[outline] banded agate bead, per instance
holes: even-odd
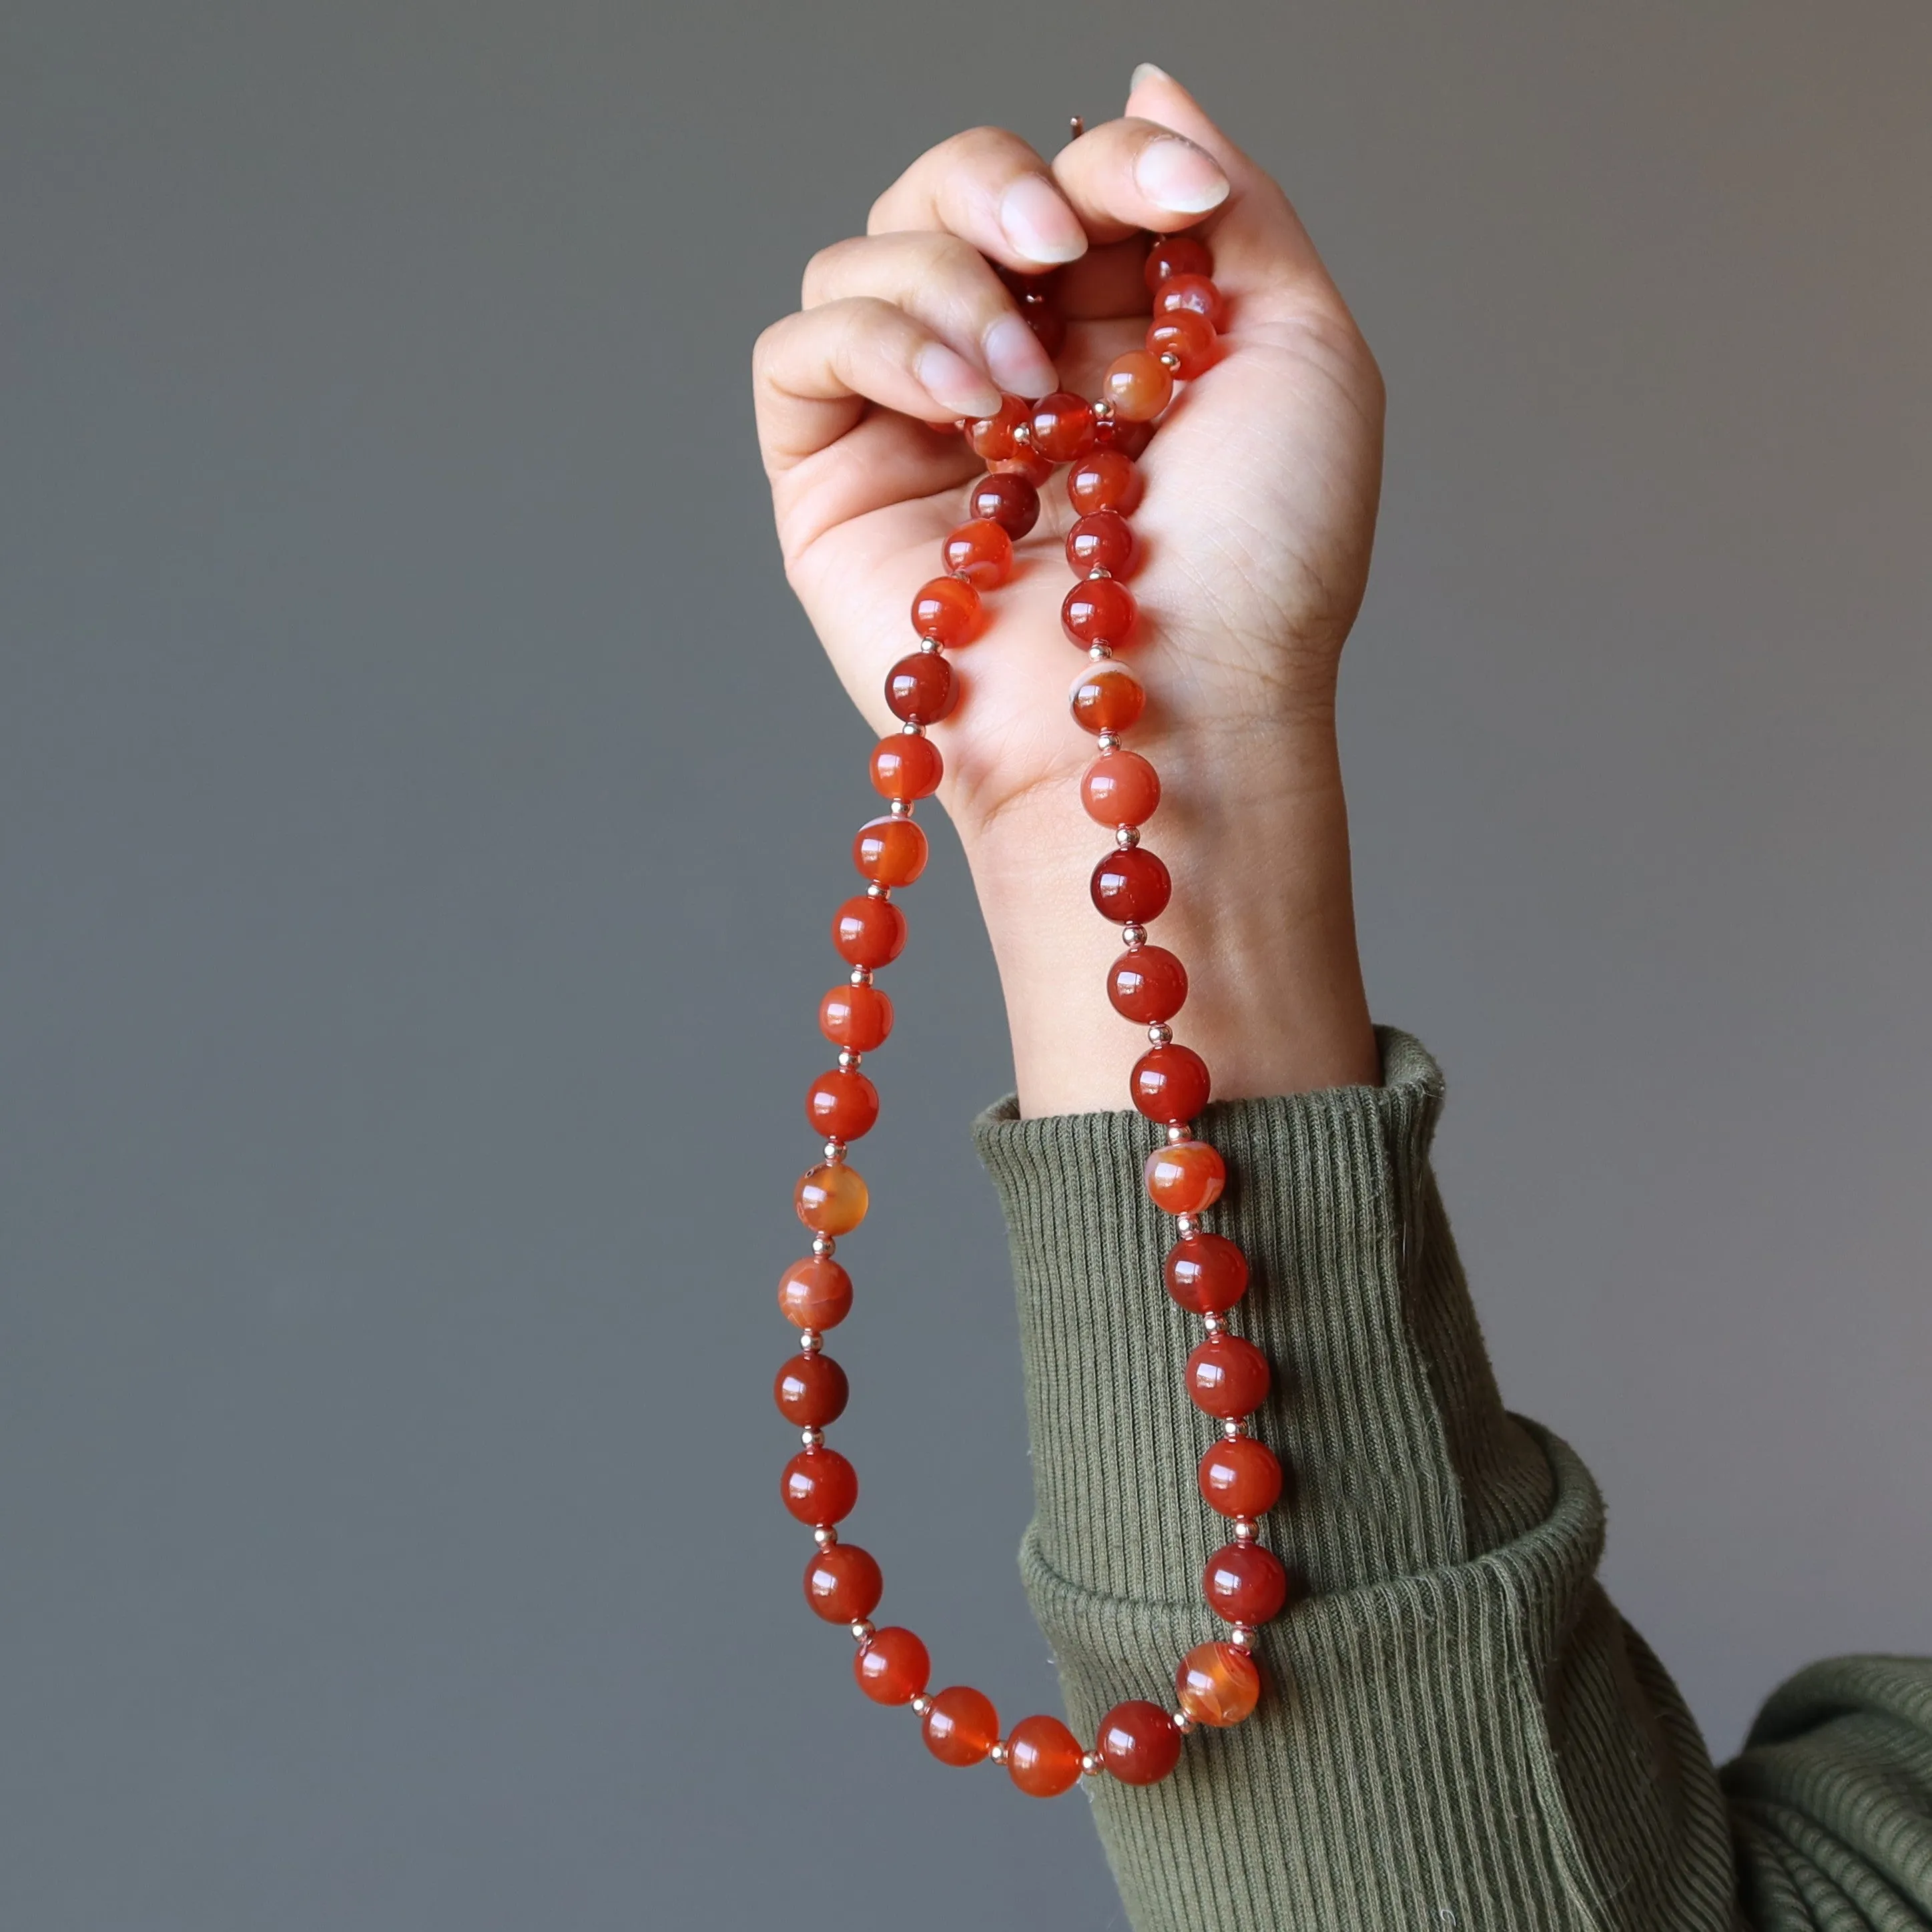
[[[1260,1673],[1251,1658],[1231,1643],[1210,1641],[1190,1649],[1182,1659],[1176,1675],[1177,1701],[1180,1709],[1194,1722],[1218,1728],[1231,1727],[1244,1720],[1255,1710],[1260,1696]]]

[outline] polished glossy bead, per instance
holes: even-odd
[[[876,1124],[880,1105],[875,1085],[863,1073],[832,1069],[817,1077],[808,1087],[806,1102],[806,1119],[818,1137],[848,1142],[862,1137]]]
[[[1130,1093],[1133,1106],[1146,1117],[1167,1125],[1193,1120],[1208,1102],[1211,1083],[1205,1062],[1192,1050],[1174,1043],[1152,1048],[1136,1063],[1130,1076]]]
[[[885,816],[868,821],[856,835],[853,848],[854,863],[861,875],[877,884],[895,888],[914,883],[923,872],[928,859],[928,842],[923,829],[910,818]]]
[[[1238,1725],[1252,1714],[1259,1700],[1259,1672],[1251,1658],[1229,1643],[1207,1642],[1193,1648],[1184,1656],[1176,1674],[1177,1700],[1180,1709],[1194,1722],[1220,1729]]]
[[[1029,450],[1000,460],[988,466],[992,473],[1014,475],[1024,479],[1037,490],[1052,476],[1055,465],[1042,455]]]
[[[1166,1257],[1163,1271],[1167,1291],[1175,1303],[1197,1315],[1220,1314],[1236,1305],[1246,1293],[1250,1270],[1244,1252],[1232,1240],[1216,1234],[1202,1231],[1177,1240]]]
[[[1253,1543],[1232,1543],[1216,1551],[1204,1568],[1202,1582],[1204,1594],[1216,1613],[1230,1623],[1256,1626],[1270,1621],[1283,1609],[1290,1595],[1290,1580],[1284,1564],[1271,1551]]]
[[[774,1399],[782,1415],[796,1426],[824,1428],[838,1419],[847,1406],[849,1393],[848,1378],[838,1364],[821,1352],[795,1355],[781,1366],[774,1383]]]
[[[868,1192],[862,1178],[847,1166],[826,1163],[812,1168],[800,1178],[795,1190],[795,1205],[800,1220],[814,1231],[836,1237],[851,1232],[864,1220],[868,1203]]]
[[[1130,458],[1136,459],[1143,453],[1152,440],[1154,426],[1151,422],[1133,421],[1116,417],[1109,418],[1096,429],[1096,447],[1108,447]]]
[[[806,1600],[816,1614],[827,1622],[846,1624],[870,1616],[883,1594],[883,1580],[879,1566],[869,1553],[858,1546],[841,1543],[816,1552],[806,1567],[803,1585]]]
[[[842,1265],[832,1259],[807,1257],[793,1263],[780,1277],[777,1293],[778,1306],[787,1320],[801,1329],[825,1330],[838,1325],[850,1312],[854,1291],[849,1274]]]
[[[974,635],[982,606],[978,592],[971,584],[950,576],[930,579],[916,594],[911,605],[911,620],[915,632],[950,648],[968,643]]]
[[[930,1661],[925,1645],[910,1630],[890,1625],[878,1630],[855,1654],[854,1667],[858,1686],[869,1699],[885,1705],[904,1705],[923,1692],[930,1677]]]
[[[1013,565],[1012,540],[1000,524],[989,519],[977,519],[960,525],[950,533],[942,545],[942,556],[948,570],[964,574],[976,588],[983,590],[1004,584],[1011,575]]]
[[[1116,511],[1102,510],[1081,517],[1070,527],[1064,547],[1069,565],[1076,573],[1084,574],[1096,568],[1106,570],[1118,577],[1126,574],[1133,558],[1135,546],[1132,530],[1124,517]]]
[[[1029,533],[1037,520],[1040,507],[1038,491],[1033,481],[1016,471],[994,472],[976,480],[968,490],[968,507],[971,518],[995,522],[1016,542]]]
[[[870,775],[874,789],[888,799],[912,802],[930,796],[937,788],[944,772],[943,757],[930,739],[922,735],[893,733],[880,740],[870,757]]]
[[[1070,391],[1055,392],[1035,404],[1031,418],[1032,448],[1055,464],[1074,460],[1085,454],[1093,444],[1094,419],[1092,406],[1086,399]]]
[[[1096,865],[1090,883],[1090,897],[1096,909],[1112,923],[1145,922],[1159,916],[1169,902],[1172,885],[1166,866],[1156,856],[1143,848],[1109,852]]]
[[[1096,448],[1071,466],[1067,472],[1066,485],[1068,500],[1078,515],[1084,516],[1108,510],[1125,514],[1134,508],[1141,494],[1141,472],[1131,458],[1116,446]]]
[[[1143,1176],[1149,1198],[1160,1210],[1174,1215],[1202,1213],[1220,1198],[1228,1178],[1225,1161],[1217,1150],[1204,1141],[1189,1140],[1158,1147],[1146,1158]]]
[[[966,440],[975,454],[989,462],[1013,455],[1020,446],[1015,440],[1015,432],[1030,420],[1031,405],[1022,398],[1003,394],[999,409],[993,416],[969,421],[965,429]]]
[[[1200,1459],[1198,1472],[1198,1486],[1202,1497],[1216,1513],[1229,1518],[1260,1516],[1274,1507],[1281,1493],[1284,1475],[1278,1459],[1266,1445],[1252,1436],[1244,1436],[1212,1443]]]
[[[1047,1798],[1064,1793],[1078,1782],[1082,1770],[1082,1748],[1068,1727],[1058,1718],[1043,1714],[1027,1717],[1015,1725],[1008,1737],[1007,1770],[1012,1783],[1024,1794]]]
[[[1118,666],[1103,662],[1083,673],[1070,690],[1070,707],[1076,722],[1090,734],[1121,733],[1130,728],[1142,716],[1146,701],[1145,691],[1131,673]]]
[[[840,956],[853,965],[877,969],[897,958],[904,946],[908,929],[903,911],[889,901],[860,895],[844,902],[836,915],[832,929],[833,943]]]
[[[784,1465],[781,1490],[785,1508],[795,1519],[808,1526],[836,1524],[850,1512],[858,1496],[858,1478],[851,1464],[836,1451],[822,1447],[802,1450]]]
[[[1171,1774],[1178,1760],[1184,1740],[1168,1713],[1160,1706],[1143,1700],[1132,1700],[1118,1705],[1108,1712],[1100,1728],[1097,1748],[1108,1772],[1124,1783],[1138,1786],[1152,1785]]]
[[[890,998],[877,986],[844,984],[833,987],[823,997],[819,1011],[819,1023],[823,1035],[833,1043],[856,1053],[871,1052],[883,1046],[892,1030],[893,1013]]]
[[[1078,582],[1066,594],[1061,611],[1063,628],[1069,639],[1084,648],[1100,641],[1118,646],[1126,642],[1132,629],[1136,614],[1136,601],[1124,586],[1113,579],[1094,579]]]
[[[1184,965],[1177,956],[1164,948],[1144,945],[1118,958],[1109,970],[1107,992],[1111,1004],[1124,1018],[1141,1024],[1161,1024],[1172,1019],[1181,1009],[1187,996],[1188,981]]]
[[[1150,248],[1143,268],[1144,278],[1149,291],[1156,290],[1163,280],[1178,273],[1206,276],[1212,273],[1212,254],[1207,244],[1192,235],[1180,234],[1158,238]]]
[[[1162,789],[1156,769],[1148,760],[1132,752],[1117,751],[1096,758],[1083,774],[1081,783],[1082,804],[1090,818],[1105,826],[1140,826],[1152,817],[1160,802]]]
[[[970,1686],[953,1686],[936,1693],[922,1721],[922,1735],[928,1750],[943,1762],[962,1768],[982,1762],[999,1738],[999,1725],[994,1705],[982,1693]]]
[[[1210,366],[1214,358],[1217,340],[1215,329],[1205,316],[1192,309],[1180,308],[1156,318],[1147,331],[1146,348],[1153,355],[1172,354],[1177,359],[1176,376],[1190,381]]]
[[[1245,1417],[1258,1407],[1268,1394],[1271,1375],[1267,1358],[1256,1347],[1240,1337],[1224,1334],[1198,1344],[1186,1358],[1185,1375],[1189,1396],[1204,1413],[1227,1420]]]
[[[907,722],[928,725],[943,721],[954,709],[958,696],[958,681],[950,662],[938,652],[915,652],[898,661],[888,673],[884,687],[886,704],[896,716]]]
[[[1226,326],[1226,302],[1211,279],[1198,274],[1181,274],[1166,278],[1154,292],[1153,308],[1156,318],[1179,308],[1191,309],[1203,315],[1218,332]]]
[[[1117,418],[1144,422],[1159,415],[1172,398],[1174,377],[1154,353],[1144,349],[1130,351],[1114,358],[1102,374],[1102,394],[1113,404]]]

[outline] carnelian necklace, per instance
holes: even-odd
[[[1169,903],[1170,874],[1139,838],[1161,795],[1154,766],[1121,742],[1147,701],[1143,686],[1112,656],[1131,637],[1137,606],[1124,584],[1136,547],[1126,517],[1139,494],[1138,456],[1180,378],[1192,379],[1215,360],[1225,308],[1203,242],[1179,236],[1154,242],[1146,262],[1154,314],[1144,346],[1109,364],[1096,402],[1062,391],[1033,404],[1007,396],[996,415],[961,425],[988,470],[969,491],[969,517],[944,539],[944,573],[919,590],[910,611],[920,646],[888,672],[885,700],[904,726],[871,754],[871,781],[890,808],[860,829],[853,855],[868,889],[838,908],[831,938],[850,974],[820,1002],[820,1030],[840,1050],[838,1066],[810,1084],[805,1111],[824,1142],[823,1159],[796,1184],[796,1211],[814,1235],[811,1255],[787,1268],[778,1288],[780,1310],[800,1330],[800,1350],[778,1372],[775,1399],[804,1440],[782,1472],[784,1506],[814,1533],[804,1595],[819,1617],[850,1628],[858,1687],[875,1702],[911,1708],[932,1755],[950,1766],[1000,1762],[1022,1792],[1048,1798],[1101,1774],[1145,1786],[1168,1775],[1191,1730],[1238,1724],[1255,1709],[1262,1686],[1252,1652],[1258,1627],[1283,1608],[1290,1587],[1284,1564],[1258,1542],[1259,1519],[1278,1499],[1282,1470],[1247,1421],[1270,1386],[1267,1358],[1230,1330],[1226,1316],[1246,1292],[1248,1264],[1235,1244],[1201,1225],[1226,1181],[1222,1156],[1191,1130],[1210,1091],[1208,1068],[1168,1025],[1186,998],[1187,974],[1174,953],[1147,943],[1147,926]],[[860,1060],[888,1038],[893,1009],[873,976],[902,952],[908,928],[892,892],[918,879],[928,856],[914,807],[939,785],[942,756],[926,732],[953,710],[958,679],[944,652],[974,634],[986,590],[1011,575],[1014,545],[1036,522],[1041,486],[1063,463],[1073,509],[1065,551],[1078,580],[1062,604],[1063,628],[1090,659],[1070,694],[1073,721],[1096,738],[1099,754],[1080,780],[1083,807],[1114,839],[1091,875],[1093,904],[1121,930],[1125,950],[1109,970],[1108,1000],[1150,1040],[1130,1075],[1132,1104],[1166,1132],[1144,1168],[1148,1195],[1177,1224],[1163,1270],[1167,1291],[1205,1330],[1184,1371],[1192,1401],[1221,1426],[1198,1465],[1201,1496],[1233,1526],[1233,1540],[1209,1559],[1202,1582],[1208,1604],[1232,1628],[1179,1660],[1174,1708],[1136,1697],[1108,1712],[1091,1750],[1052,1715],[1028,1716],[1004,1734],[992,1701],[968,1685],[931,1690],[927,1647],[911,1630],[872,1621],[884,1589],[878,1564],[838,1534],[859,1494],[853,1465],[824,1440],[848,1401],[848,1378],[822,1342],[850,1309],[853,1284],[834,1247],[866,1217],[868,1192],[846,1150],[876,1123],[880,1099]],[[1036,280],[1004,274],[1049,355],[1058,352],[1065,324]]]

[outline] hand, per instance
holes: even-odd
[[[1376,364],[1281,190],[1220,133],[1170,76],[1143,68],[1120,119],[1093,129],[1047,163],[1012,134],[982,128],[922,155],[873,207],[866,235],[821,250],[806,269],[802,309],[765,332],[754,358],[759,428],[788,574],[855,703],[881,733],[897,728],[881,698],[886,669],[914,646],[907,612],[980,467],[952,422],[992,411],[1000,389],[1032,396],[1062,386],[1092,395],[1106,362],[1140,341],[1148,321],[1142,230],[1192,230],[1209,242],[1230,316],[1218,362],[1182,389],[1142,460],[1146,490],[1134,517],[1139,634],[1123,653],[1150,694],[1130,742],[1160,768],[1166,796],[1145,838],[1174,870],[1176,896],[1156,936],[1186,959],[1194,989],[1176,1031],[1207,1055],[1222,1097],[1379,1077],[1355,952],[1333,713],[1337,662],[1366,584],[1378,488],[1382,394]],[[940,799],[961,832],[1003,974],[1022,1106],[1029,1113],[1123,1105],[1125,1071],[1142,1043],[1106,1004],[1103,974],[1119,943],[1088,903],[1086,877],[1106,842],[1078,806],[1077,781],[1094,746],[1066,714],[1066,690],[1084,664],[1060,631],[1058,605],[1071,580],[1060,545],[1072,514],[1056,478],[1010,583],[989,594],[986,633],[955,656],[964,693],[954,715],[932,732],[947,765]],[[1026,272],[1064,262],[1056,298],[1071,324],[1056,369],[1036,343],[986,257]]]

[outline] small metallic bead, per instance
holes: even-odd
[[[1110,659],[1112,655],[1112,646],[1105,640],[1097,640],[1089,646],[1088,655],[1091,661],[1098,662]]]
[[[1171,1144],[1179,1144],[1192,1138],[1191,1127],[1187,1124],[1178,1123],[1169,1125],[1166,1130],[1166,1138]]]
[[[823,1154],[824,1162],[829,1165],[836,1166],[842,1165],[846,1150],[845,1144],[836,1139],[829,1138],[824,1144]]]
[[[1225,1324],[1218,1314],[1209,1314],[1203,1318],[1203,1325],[1206,1334],[1210,1340],[1219,1339],[1225,1331]]]
[[[822,1446],[825,1438],[823,1430],[816,1426],[808,1426],[802,1430],[801,1435],[803,1446],[808,1448],[816,1448]]]
[[[902,734],[914,736],[924,736],[925,726],[918,722],[907,722],[903,724]]]
[[[841,1049],[838,1060],[840,1070],[850,1072],[857,1070],[861,1065],[862,1054],[849,1048]]]
[[[1224,1439],[1232,1442],[1240,1439],[1247,1433],[1244,1419],[1230,1419],[1222,1422],[1222,1433]]]
[[[1180,367],[1180,358],[1174,351],[1169,350],[1160,352],[1158,359],[1172,373],[1178,373]]]
[[[1024,445],[1030,445],[1032,440],[1031,424],[1030,421],[1024,421],[1016,427],[1012,432],[1012,438],[1015,442]]]
[[[1226,1640],[1234,1647],[1245,1652],[1252,1650],[1257,1640],[1258,1633],[1252,1627],[1236,1624],[1231,1630]]]
[[[801,1331],[799,1338],[799,1347],[801,1352],[808,1354],[815,1354],[823,1348],[824,1339],[821,1332],[815,1329],[806,1328]]]
[[[823,1234],[814,1234],[811,1249],[815,1257],[821,1259],[830,1258],[835,1253],[836,1244],[833,1237]]]
[[[914,1697],[910,1702],[910,1707],[914,1714],[923,1718],[932,1708],[933,1699],[922,1694]]]
[[[919,648],[920,652],[925,654],[937,654],[944,648],[938,640],[930,638],[922,637],[920,640]]]
[[[1083,1753],[1081,1761],[1081,1768],[1083,1776],[1094,1778],[1103,1774],[1106,1768],[1104,1760],[1096,1751],[1088,1750]]]
[[[1110,732],[1103,732],[1097,736],[1096,748],[1103,754],[1112,752],[1118,748],[1120,741],[1116,735]]]
[[[954,569],[946,573],[955,580],[970,585],[973,579],[963,570]]]
[[[875,881],[868,884],[866,890],[866,896],[870,898],[882,900],[889,899],[890,890],[888,886]]]
[[[1177,1232],[1180,1238],[1189,1238],[1199,1231],[1199,1223],[1197,1217],[1191,1214],[1184,1214],[1176,1217]]]
[[[861,1618],[853,1621],[848,1627],[854,1641],[862,1646],[868,1642],[875,1634],[875,1627],[869,1618]]]
[[[1005,1741],[1002,1740],[993,1744],[988,1754],[991,1762],[998,1766],[1004,1766],[1008,1762],[1010,1754],[1008,1746]]]
[[[1123,926],[1121,931],[1122,942],[1129,950],[1136,950],[1144,944],[1147,936],[1145,926],[1138,922],[1130,922]]]
[[[1184,1736],[1190,1734],[1196,1727],[1194,1720],[1184,1711],[1178,1709],[1171,1714],[1172,1721],[1175,1730]]]
[[[1156,1022],[1150,1024],[1148,1029],[1148,1036],[1153,1045],[1160,1046],[1171,1044],[1174,1036],[1172,1028],[1162,1022]]]
[[[849,983],[856,986],[867,986],[872,982],[872,969],[864,966],[857,966],[854,968],[848,976]]]
[[[1118,849],[1130,850],[1138,846],[1140,842],[1140,834],[1137,827],[1124,825],[1116,828],[1115,842]]]
[[[1086,574],[1087,580],[1111,580],[1113,573],[1106,567],[1096,566],[1089,569]]]
[[[1096,421],[1106,422],[1112,419],[1115,412],[1115,405],[1111,398],[1103,397],[1096,400],[1093,405],[1093,415]]]
[[[914,814],[914,802],[908,800],[895,798],[890,802],[889,810],[891,816],[898,818],[910,818]]]
[[[1247,1517],[1236,1518],[1234,1525],[1234,1534],[1237,1541],[1244,1544],[1255,1543],[1258,1538],[1260,1526],[1256,1519]]]
[[[814,1542],[820,1549],[828,1548],[836,1544],[838,1539],[836,1526],[823,1524],[814,1528],[812,1533]]]

